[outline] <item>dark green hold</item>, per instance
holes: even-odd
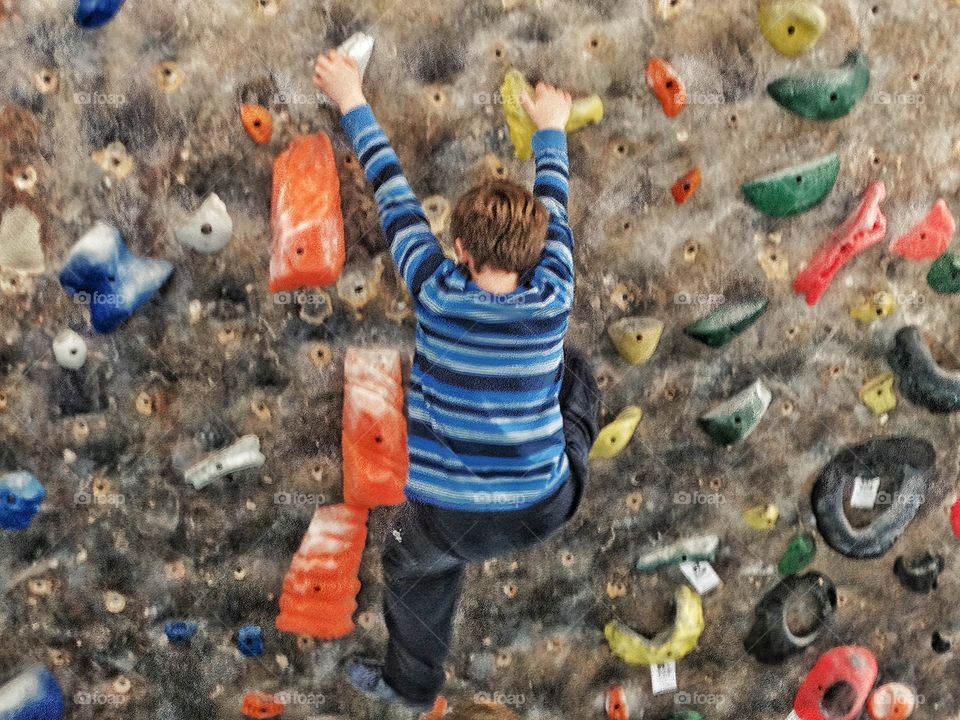
[[[790,217],[807,211],[822,202],[835,185],[840,171],[840,161],[838,153],[833,153],[802,164],[778,171],[743,184],[742,189],[747,201],[759,211],[774,217]]]
[[[809,565],[814,559],[816,552],[816,542],[814,536],[809,533],[800,533],[793,538],[778,565],[779,574],[783,577],[794,575]]]
[[[692,710],[683,710],[674,713],[667,718],[667,720],[705,720],[702,714]]]
[[[734,338],[752,325],[766,311],[769,301],[765,298],[757,298],[746,301],[726,303],[716,310],[684,329],[685,334],[711,347],[721,347],[731,342]]]
[[[942,294],[951,294],[960,292],[960,255],[952,253],[945,253],[933,263],[927,275],[928,284],[936,292]]]
[[[824,121],[834,120],[846,116],[866,94],[870,80],[870,70],[864,54],[858,49],[848,54],[844,62],[839,68],[783,77],[769,84],[767,88],[768,92],[775,101],[794,114],[809,119]]]

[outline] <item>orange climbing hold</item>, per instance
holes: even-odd
[[[659,101],[665,114],[669,117],[676,117],[682,112],[687,102],[687,98],[684,86],[678,74],[665,60],[655,57],[650,60],[646,73],[647,83]]]
[[[346,503],[366,508],[403,503],[408,470],[407,423],[404,415],[400,353],[393,349],[364,349],[352,347],[347,349],[344,365],[344,400],[342,437],[344,497]]]
[[[344,229],[340,201],[340,185],[332,146],[329,137],[322,133],[298,137],[275,159],[273,171],[272,209],[272,245],[269,288],[273,292],[292,291],[304,287],[326,287],[336,282],[342,271],[345,259]]]
[[[447,700],[442,696],[438,696],[435,701],[433,708],[427,713],[422,713],[420,720],[441,720],[448,710],[449,705]]]
[[[262,719],[269,718],[277,718],[281,716],[285,706],[272,695],[256,692],[248,692],[244,697],[241,711],[246,717]]]
[[[240,110],[240,115],[243,126],[250,137],[258,144],[266,144],[271,140],[273,127],[272,117],[268,109],[261,105],[253,104],[242,104]]]
[[[678,205],[683,205],[696,193],[700,185],[701,179],[701,173],[699,168],[695,168],[680,178],[672,187],[671,191],[674,199]]]
[[[916,226],[905,235],[891,243],[890,250],[910,260],[927,260],[939,258],[946,250],[954,234],[956,227],[954,219],[944,200],[940,198],[934,206],[930,213]]]
[[[275,623],[278,630],[325,640],[341,638],[351,633],[354,628],[352,617],[357,608],[356,596],[360,589],[359,572],[367,533],[366,526],[368,513],[366,509],[341,504],[317,507],[301,544],[292,561],[283,583],[283,590],[279,601],[280,613]]]
[[[608,720],[629,720],[629,708],[624,687],[620,684],[609,688],[607,695],[605,704]]]

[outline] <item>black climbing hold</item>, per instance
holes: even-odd
[[[931,642],[931,646],[934,651],[941,654],[948,652],[952,648],[952,643],[941,635],[937,630],[932,635]]]
[[[929,552],[924,552],[906,557],[898,556],[894,565],[894,571],[903,586],[915,592],[926,593],[936,589],[940,572],[944,569],[945,562],[943,556],[933,554]]]
[[[888,363],[899,378],[900,390],[908,400],[935,413],[950,413],[960,410],[960,374],[947,372],[937,365],[927,344],[916,326],[905,326],[896,333],[894,345],[887,355]]]

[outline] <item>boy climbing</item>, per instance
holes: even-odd
[[[345,670],[352,685],[369,696],[426,711],[442,688],[455,611],[466,564],[516,552],[545,540],[574,516],[587,481],[587,455],[597,433],[598,389],[586,358],[563,346],[574,294],[573,237],[567,221],[568,171],[565,126],[572,106],[569,94],[542,83],[521,104],[539,129],[533,139],[536,173],[533,193],[508,181],[488,181],[467,191],[455,204],[450,225],[458,263],[446,257],[401,169],[397,157],[364,96],[357,64],[334,50],[317,58],[314,82],[343,112],[342,124],[373,187],[393,259],[414,300],[417,320],[416,351],[411,368],[408,407],[410,469],[405,504],[396,511],[384,547],[385,615],[390,638],[384,664],[353,658]]]

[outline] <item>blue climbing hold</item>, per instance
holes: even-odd
[[[97,222],[71,249],[60,275],[61,284],[70,295],[89,303],[93,327],[97,332],[108,333],[115,330],[154,295],[173,273],[173,265],[166,261],[135,256],[128,251],[118,230],[104,222]]]
[[[54,675],[46,667],[38,665],[24,671],[0,687],[0,720],[62,720],[65,712],[65,701],[60,687]]]
[[[196,623],[187,621],[171,621],[166,623],[164,630],[170,644],[180,646],[188,646],[192,637],[196,634],[198,627]]]
[[[101,27],[110,21],[117,13],[125,0],[78,0],[75,15],[75,21],[78,26],[87,29],[95,29]]]
[[[0,528],[8,530],[22,530],[28,527],[39,508],[45,496],[45,490],[41,483],[32,474],[23,471],[6,473],[0,476]]]
[[[238,648],[243,655],[249,657],[260,657],[264,652],[264,641],[262,628],[257,625],[246,625],[240,629],[237,639],[237,644]]]

